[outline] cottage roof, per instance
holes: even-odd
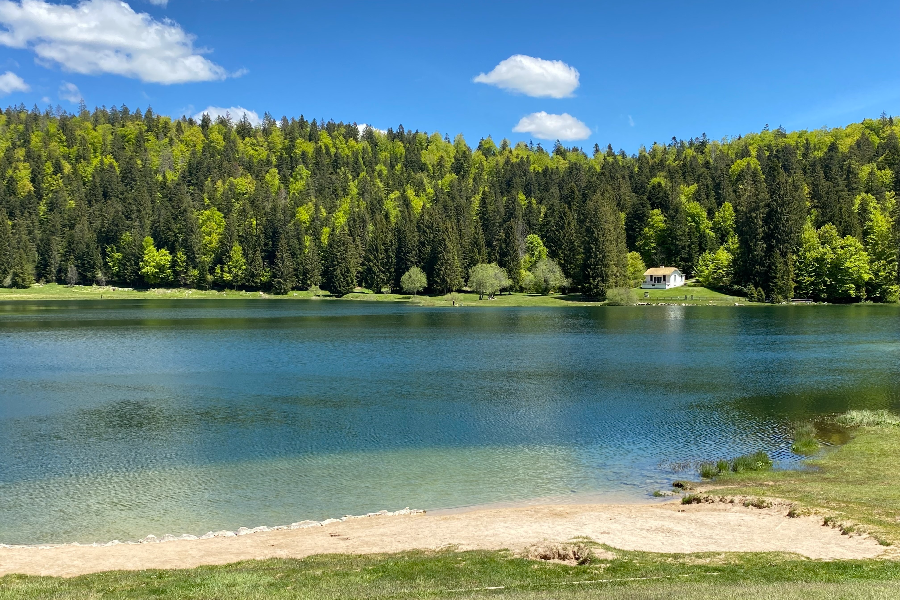
[[[666,276],[671,275],[676,272],[680,272],[677,268],[673,267],[659,267],[657,268],[651,268],[647,270],[644,274],[646,276]]]

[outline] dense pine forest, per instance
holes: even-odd
[[[781,128],[721,141],[700,137],[654,144],[633,155],[596,146],[590,151],[483,139],[473,148],[466,140],[399,128],[383,132],[348,124],[266,116],[258,127],[246,120],[171,118],[122,106],[70,113],[8,108],[0,116],[0,283],[25,288],[37,282],[138,287],[172,286],[261,290],[277,293],[320,287],[340,296],[360,286],[379,292],[412,287],[442,294],[497,275],[498,288],[547,292],[561,288],[604,300],[609,289],[633,286],[646,265],[672,265],[709,287],[748,295],[752,300],[777,302],[799,297],[828,302],[897,301],[900,170],[900,125],[887,116],[838,129],[788,132]]]

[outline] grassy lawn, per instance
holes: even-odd
[[[279,599],[284,598],[515,598],[653,598],[693,596],[710,598],[893,598],[900,589],[900,563],[893,561],[816,562],[778,554],[708,554],[676,555],[618,552],[615,558],[596,560],[580,566],[516,558],[504,552],[448,552],[416,552],[388,555],[352,556],[328,555],[299,560],[266,560],[184,570],[100,573],[71,579],[8,576],[0,580],[0,599],[77,598]]]
[[[0,300],[90,300],[113,299],[264,299],[275,300],[310,299],[315,297],[310,291],[293,291],[286,295],[280,296],[258,292],[179,289],[162,289],[139,290],[106,286],[68,286],[56,284],[44,284],[25,289],[0,288]],[[500,294],[493,299],[479,299],[478,294],[465,292],[438,296],[397,294],[376,294],[363,289],[340,299],[387,302],[408,302],[425,306],[452,306],[454,300],[461,306],[495,306],[499,307],[522,306],[554,307],[596,305],[603,304],[578,294],[544,296],[524,293]],[[729,305],[743,300],[700,287],[684,287],[670,290],[636,290],[638,302],[665,303],[674,302],[690,304],[722,304]],[[318,299],[335,300],[326,291]],[[684,300],[684,295],[693,296],[693,300]],[[649,299],[642,298],[645,291],[649,293]]]
[[[746,298],[727,295],[707,288],[690,285],[664,290],[637,290],[638,302],[662,303],[713,304],[733,305],[735,303],[747,303]]]

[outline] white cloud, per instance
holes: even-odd
[[[522,132],[529,133],[540,139],[553,140],[583,140],[590,136],[591,130],[581,121],[565,112],[560,115],[550,114],[543,111],[524,116],[513,129],[514,132]]]
[[[59,97],[62,99],[73,103],[77,103],[81,101],[83,97],[79,89],[75,84],[67,82],[63,82],[59,89]]]
[[[523,55],[514,55],[498,64],[489,74],[482,73],[474,78],[474,82],[483,83],[518,92],[534,97],[543,97],[562,98],[570,96],[579,85],[579,73],[576,69],[561,61],[550,61]]]
[[[55,4],[39,0],[22,0],[18,2],[0,0],[0,23],[6,30],[0,30],[0,45],[33,50],[39,63],[46,65],[57,64],[69,71],[84,74],[110,73],[153,83],[170,84],[198,81],[222,80],[229,76],[225,69],[202,56],[205,50],[193,48],[194,36],[186,32],[175,22],[169,19],[158,21],[145,13],[137,13],[127,3],[114,0],[83,0],[76,5]]]
[[[198,122],[204,114],[208,114],[213,121],[220,116],[230,116],[233,122],[237,122],[246,114],[249,121],[255,126],[259,125],[262,121],[261,117],[255,111],[249,110],[239,106],[235,106],[226,108],[220,107],[210,106],[193,116]]]
[[[168,2],[168,0],[147,0],[152,4],[158,6],[166,7]]]
[[[632,117],[632,115],[628,115],[628,121],[630,126],[633,127],[635,126],[635,123]]]
[[[0,76],[0,96],[4,96],[14,92],[25,92],[30,91],[30,87],[21,77],[10,71],[8,71],[1,75]]]
[[[361,138],[365,133],[366,129],[370,129],[381,134],[386,134],[386,130],[380,129],[365,123],[357,123],[357,127]]]

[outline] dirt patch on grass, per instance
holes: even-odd
[[[359,554],[390,553],[416,549],[509,550],[525,555],[535,545],[564,544],[586,539],[625,550],[673,553],[717,552],[791,552],[814,559],[860,559],[878,557],[885,549],[870,537],[842,535],[838,529],[822,526],[821,517],[788,518],[783,507],[753,508],[736,503],[703,503],[684,506],[677,502],[658,505],[565,505],[504,508],[449,514],[423,514],[337,521],[306,529],[261,532],[242,536],[101,547],[81,546],[0,548],[0,576],[13,573],[36,575],[69,576],[112,570],[181,569],[210,564],[226,564],[250,559],[297,558],[326,553]]]

